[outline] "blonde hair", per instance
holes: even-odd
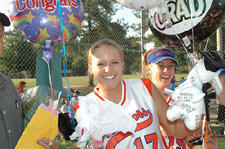
[[[100,40],[95,43],[94,44],[89,50],[88,53],[88,68],[89,72],[91,72],[92,66],[92,58],[93,54],[97,51],[95,50],[105,45],[111,46],[117,49],[118,53],[119,52],[122,63],[124,66],[124,58],[122,50],[118,44],[111,40],[107,39],[103,39],[101,40]]]

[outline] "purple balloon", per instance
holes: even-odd
[[[58,0],[11,0],[10,18],[16,30],[24,36],[29,40],[36,42],[40,44],[44,45],[46,41],[50,41],[52,46],[61,41],[61,36],[59,28],[59,15],[58,10],[61,10],[57,6]],[[73,36],[77,35],[80,28],[83,16],[83,10],[81,0],[61,0],[60,2],[62,15],[63,33],[64,41],[69,41]]]

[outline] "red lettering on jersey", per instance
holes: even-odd
[[[131,132],[128,132],[124,134],[123,132],[120,132],[115,135],[116,136],[111,137],[111,138],[108,142],[106,146],[106,149],[111,149],[115,148],[118,143],[124,139],[132,134]]]
[[[186,149],[186,147],[185,143],[183,139],[175,139],[177,140],[177,144],[183,149]]]
[[[143,149],[144,148],[140,137],[139,137],[135,139],[134,143],[137,149]]]
[[[170,136],[168,137],[169,139],[169,149],[172,149],[174,144],[174,137]]]
[[[168,136],[169,142],[168,147],[169,149],[173,149],[174,147],[182,149],[186,149],[186,147],[185,143],[183,139],[174,138],[173,136]]]
[[[137,122],[139,118],[143,118],[147,116],[148,116],[148,115],[150,111],[149,110],[147,111],[142,108],[142,112],[139,110],[137,110],[135,114],[132,115],[133,119],[134,118]]]
[[[147,114],[146,113],[148,114],[144,116],[148,116],[147,115],[149,116],[148,119],[142,122],[138,123],[135,131],[139,131],[151,125],[152,123],[152,112],[151,114],[150,110],[145,111],[144,109],[142,110],[146,112],[143,113]]]
[[[132,116],[136,121],[140,118],[142,119],[146,117],[148,117],[147,119],[141,122],[137,123],[137,126],[135,132],[139,131],[145,128],[150,126],[152,123],[153,117],[152,119],[152,114],[149,109],[148,111],[147,109],[147,112],[146,110],[142,108],[142,111],[138,110],[137,110],[135,114],[132,115]],[[111,137],[106,146],[106,149],[110,149],[115,148],[118,143],[124,139],[132,134],[131,132],[128,132],[124,134],[125,133],[120,132],[115,135]]]
[[[145,135],[145,140],[147,144],[152,143],[153,143],[153,149],[157,149],[157,141],[158,143],[157,135],[158,134],[155,133],[151,134]]]

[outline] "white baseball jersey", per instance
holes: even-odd
[[[163,144],[161,132],[160,131],[158,118],[156,108],[152,96],[151,83],[149,79],[132,79],[128,80],[122,81],[122,97],[120,103],[119,103],[129,115],[135,119],[137,124],[136,129],[134,134],[127,132],[128,133],[116,132],[109,136],[104,138],[103,145],[105,149],[144,149],[142,148],[151,149],[163,149],[165,148]],[[93,92],[86,96],[90,97],[88,98],[100,102],[99,101],[103,102],[108,99],[104,98],[99,91],[99,88],[95,88],[94,92]]]
[[[160,128],[162,133],[164,146],[166,146],[166,149],[189,149],[188,145],[187,145],[183,139],[179,139],[172,136],[168,136],[165,132],[161,126]],[[171,101],[172,100],[170,96],[167,100],[168,105]]]

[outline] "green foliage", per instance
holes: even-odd
[[[36,52],[33,47],[33,45],[32,43],[27,41],[22,37],[17,34],[13,36],[5,36],[4,49],[3,55],[1,59],[0,60],[0,71],[8,74],[9,76],[14,77],[20,78],[21,77],[34,77],[35,70],[35,66]],[[11,34],[16,32],[15,31],[10,31],[7,33]],[[29,64],[29,65],[26,64],[30,63]]]
[[[140,48],[141,50],[140,44],[137,39],[136,37],[131,37],[126,40],[126,41],[123,45],[122,49],[123,49],[125,65],[124,70],[124,74],[133,74],[139,72],[141,72],[141,57]]]
[[[72,65],[73,75],[78,76],[86,76],[87,74],[88,66],[87,62],[87,58],[85,57],[81,57],[83,56],[78,55],[73,61]]]
[[[140,45],[137,38],[130,38],[126,37],[128,29],[127,31],[128,26],[122,22],[118,21],[116,22],[112,22],[112,17],[115,13],[118,8],[115,6],[115,2],[108,0],[87,0],[83,1],[84,9],[84,17],[83,22],[85,22],[81,27],[80,33],[70,41],[66,44],[67,54],[67,60],[68,66],[72,64],[72,67],[67,69],[72,69],[74,75],[87,75],[87,52],[93,43],[101,39],[109,39],[113,40],[121,46],[124,51],[140,51]],[[127,52],[124,52],[125,62],[127,64],[125,68],[125,72],[129,74],[134,71],[139,71],[138,64],[140,64],[141,57],[140,54]],[[131,69],[135,69],[133,70],[131,72]]]
[[[218,140],[219,149],[223,149],[225,146],[225,138],[223,137],[219,137]]]
[[[83,21],[88,23],[86,23],[84,24],[81,29],[81,34],[83,37],[81,41],[85,43],[93,44],[96,41],[103,38],[116,39],[115,37],[115,33],[118,37],[125,33],[126,35],[126,33],[123,28],[119,23],[112,23],[111,20],[112,15],[116,14],[113,6],[113,2],[109,0],[89,0],[87,1],[83,1],[84,7],[85,9],[84,13],[85,13],[84,17],[85,16]],[[120,29],[117,28],[120,27]]]
[[[146,39],[146,43],[148,43],[153,42],[155,45],[155,47],[165,47],[165,46],[155,35],[151,34],[152,35],[148,35],[148,37]],[[147,50],[149,50],[148,48]]]

